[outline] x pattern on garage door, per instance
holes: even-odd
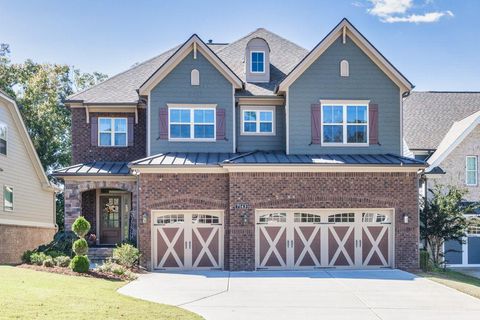
[[[359,211],[351,210],[340,212],[310,210],[257,210],[256,219],[256,269],[295,269],[331,267],[387,267],[392,266],[392,210],[384,210]]]
[[[174,211],[167,212],[153,212],[154,216],[153,236],[154,269],[219,269],[223,267],[223,226],[222,224],[223,214],[217,211],[213,212],[203,211],[194,212]]]

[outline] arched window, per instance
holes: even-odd
[[[193,69],[191,72],[191,85],[194,86],[198,86],[200,82],[199,73],[200,72],[196,69]]]
[[[346,60],[342,60],[340,63],[340,75],[343,77],[348,77],[349,75],[349,62]]]

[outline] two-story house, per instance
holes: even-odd
[[[421,189],[422,196],[427,197],[432,196],[429,191],[437,185],[447,186],[454,186],[467,191],[464,199],[466,203],[480,203],[480,193],[478,161],[480,154],[480,126],[480,93],[476,92],[413,92],[404,102],[404,120],[405,142],[404,147],[405,155],[427,161],[428,166],[425,171]],[[446,242],[444,247],[445,259],[448,264],[454,266],[480,266],[480,225],[472,224],[468,229],[463,244],[453,240]],[[480,209],[467,215],[468,218],[480,218]]]
[[[418,171],[424,167],[423,162],[402,157],[402,97],[410,92],[412,84],[345,18],[314,48],[309,51],[265,29],[259,29],[230,44],[206,42],[194,35],[177,47],[121,73],[90,89],[72,96],[68,102],[72,112],[73,165],[55,173],[65,181],[65,220],[68,229],[76,217],[83,215],[90,221],[99,245],[135,239],[142,254],[142,265],[154,270],[175,269],[220,269],[237,270],[389,267],[418,268]]]

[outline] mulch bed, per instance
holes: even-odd
[[[22,264],[17,267],[28,269],[39,271],[54,273],[73,276],[78,276],[103,279],[115,281],[127,281],[132,280],[128,276],[124,275],[119,275],[111,273],[106,273],[95,270],[90,270],[86,273],[78,273],[73,271],[69,268],[65,268],[54,266],[56,267],[45,267],[36,265]]]

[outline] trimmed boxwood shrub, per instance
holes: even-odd
[[[71,258],[67,256],[59,256],[54,259],[55,263],[58,267],[68,267],[71,261]]]
[[[31,262],[31,256],[34,252],[30,250],[26,250],[28,251],[25,251],[22,255],[21,259],[23,263],[30,264]]]
[[[73,271],[81,273],[85,273],[88,272],[90,264],[90,263],[89,259],[85,256],[79,256],[77,255],[72,259],[70,263],[70,267]]]
[[[32,264],[41,265],[43,265],[43,263],[47,258],[51,258],[50,257],[46,255],[46,254],[42,252],[37,252],[39,253],[32,253],[30,256],[30,260]]]
[[[72,230],[78,237],[83,238],[87,234],[90,229],[90,224],[84,217],[80,217],[76,219],[72,226]]]
[[[54,262],[53,258],[49,257],[48,258],[44,260],[42,265],[45,267],[53,267],[55,266],[55,262]]]
[[[73,251],[74,251],[76,255],[82,256],[87,254],[88,252],[88,244],[86,240],[82,238],[77,240],[73,243]]]

